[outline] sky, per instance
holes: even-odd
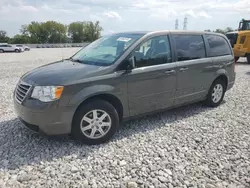
[[[32,21],[37,21],[42,22],[50,20],[54,20],[66,24],[76,21],[100,21],[100,25],[104,28],[102,34],[106,34],[123,31],[136,31],[145,30],[149,31],[156,30],[171,30],[175,28],[175,20],[179,19],[179,29],[183,29],[183,20],[186,15],[188,19],[187,28],[189,30],[200,30],[222,28],[231,27],[237,30],[239,21],[243,18],[250,19],[250,0],[0,0],[0,30],[6,30],[9,36],[12,36],[18,33],[21,25],[30,23]]]

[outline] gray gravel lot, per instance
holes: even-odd
[[[250,187],[250,107],[250,65],[245,64],[245,59],[241,59],[236,68],[237,72],[236,84],[226,95],[224,103],[219,107],[214,109],[205,107],[200,104],[196,104],[183,107],[149,117],[136,120],[124,124],[115,137],[111,142],[97,146],[87,146],[76,142],[67,137],[52,137],[40,136],[26,129],[16,118],[12,103],[12,93],[16,83],[21,75],[37,66],[41,65],[69,56],[78,50],[77,48],[62,49],[33,49],[29,52],[17,54],[13,53],[0,54],[0,187],[94,187],[98,188],[105,187],[186,187],[209,188],[237,188]]]

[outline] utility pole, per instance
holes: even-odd
[[[188,19],[186,15],[184,19],[183,30],[187,30],[187,25],[188,21],[187,23]]]
[[[176,19],[175,24],[175,30],[178,30],[178,19]]]

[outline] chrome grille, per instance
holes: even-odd
[[[27,84],[23,82],[19,82],[17,85],[15,92],[15,100],[16,98],[17,102],[22,103],[26,97],[28,93],[31,88],[31,85]]]

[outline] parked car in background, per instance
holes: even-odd
[[[19,44],[15,46],[17,46],[17,47],[25,49],[23,50],[25,51],[30,51],[30,47],[20,44]]]
[[[25,50],[23,48],[8,44],[9,43],[3,43],[1,44],[0,45],[0,53],[9,52],[22,52]]]
[[[114,34],[100,38],[79,51],[70,58],[43,66],[27,73],[21,77],[13,94],[15,111],[20,119],[26,126],[35,131],[40,131],[49,135],[64,134],[70,134],[75,138],[89,144],[99,144],[108,140],[114,135],[122,121],[152,113],[201,101],[208,106],[215,107],[220,105],[226,92],[233,87],[235,80],[235,68],[234,55],[228,39],[224,35],[204,32],[157,31],[155,32],[130,32]]]

